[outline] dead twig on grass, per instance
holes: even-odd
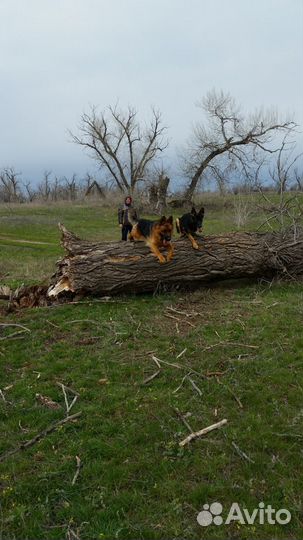
[[[187,421],[185,417],[179,410],[177,407],[174,407],[173,409],[178,417],[182,422],[191,434],[192,432],[193,434],[193,430]]]
[[[209,372],[207,371],[205,375],[206,377],[210,377],[214,376],[219,377],[217,376],[222,376],[228,372],[229,371],[231,370],[228,369],[224,371],[217,371]]]
[[[195,328],[195,325],[189,321],[185,319],[182,319],[182,320],[178,318],[173,315],[168,313],[164,313],[164,316],[177,321],[178,323],[182,323],[183,322],[194,328]]]
[[[289,438],[293,438],[302,440],[303,439],[303,435],[299,434],[291,433],[271,433],[274,435],[281,437]]]
[[[14,332],[13,333],[6,336],[0,337],[0,341],[5,341],[3,340],[10,339],[15,338],[15,337],[25,333],[26,332],[32,333],[31,332],[31,330],[24,326],[19,324],[7,323],[0,323],[0,327],[4,327],[2,328],[9,327],[14,327],[21,328],[21,330]]]
[[[172,392],[173,394],[178,392],[178,390],[182,387],[184,382],[187,378],[189,375],[189,373],[185,375],[182,380],[179,386]]]
[[[193,440],[206,434],[216,429],[218,429],[227,424],[227,419],[224,419],[212,425],[202,429],[196,432],[194,432],[189,435],[179,443],[179,446],[183,447],[187,444]]]
[[[153,373],[153,374],[142,381],[141,385],[143,385],[147,384],[157,377],[161,372],[161,367],[160,369]]]
[[[187,350],[187,348],[183,349],[176,357],[176,359],[178,359],[182,356],[184,355]]]
[[[164,316],[175,320],[179,322],[181,322],[179,318],[178,318],[173,315],[166,313],[164,313]]]
[[[170,306],[171,307],[167,307],[166,309],[171,311],[180,315],[183,315],[187,317],[194,317],[199,315],[200,314],[196,312],[192,312],[190,313],[178,310],[177,309]]]
[[[40,432],[34,437],[28,441],[20,444],[19,446],[0,455],[0,462],[4,461],[11,456],[34,445],[49,434],[56,430],[60,426],[65,424],[68,422],[76,420],[82,413],[82,411],[74,414],[58,421],[48,427]]]
[[[161,369],[160,360],[156,357],[153,355],[151,357],[154,362],[155,362],[159,369]]]
[[[240,449],[238,445],[233,441],[232,440],[232,445],[235,449],[239,456],[243,459],[253,464],[255,463],[244,451]]]
[[[71,389],[67,387],[63,384],[62,383],[58,383],[60,386],[62,390],[64,397],[66,409],[66,414],[68,417],[69,413],[76,402],[79,396],[79,394],[75,392]],[[70,404],[67,397],[66,389],[67,390],[75,395],[74,396]]]
[[[52,322],[46,319],[46,322],[50,325],[56,328],[60,328],[60,326],[55,324]]]
[[[56,384],[61,387],[63,385],[65,389],[72,393],[73,394],[79,397],[81,395],[78,392],[68,386],[64,384],[59,381],[57,381]]]
[[[239,398],[238,397],[230,387],[224,384],[216,377],[216,379],[217,383],[221,385],[227,390],[228,390],[235,400],[240,408],[243,409],[243,405]]]
[[[101,323],[100,322],[88,319],[81,319],[77,320],[65,321],[64,325],[65,324],[73,324],[85,322],[88,323],[98,326],[100,326]]]
[[[187,365],[182,365],[175,363],[168,362],[163,360],[161,360],[153,355],[152,356],[153,361],[157,364],[157,365],[161,370],[161,364],[167,365],[174,368],[184,370],[188,370],[190,375],[190,373],[193,373],[199,376],[200,377],[204,378],[206,377],[202,374],[196,371],[189,366]]]
[[[31,330],[24,326],[19,324],[13,323],[0,323],[0,326],[3,327],[16,327],[24,329],[26,331],[31,332]]]
[[[246,344],[237,342],[222,341],[209,346],[208,346],[203,349],[202,348],[202,352],[212,349],[216,347],[228,345],[226,346],[239,346],[254,349],[258,349],[259,347],[260,346]]]
[[[72,481],[72,485],[74,485],[79,475],[81,466],[82,466],[80,457],[78,456],[76,456],[76,471]]]
[[[200,397],[202,396],[202,391],[200,389],[193,380],[189,377],[188,378],[188,379],[195,390],[196,390]]]

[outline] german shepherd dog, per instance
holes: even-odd
[[[173,216],[167,218],[163,215],[159,221],[153,221],[141,219],[134,225],[128,239],[132,240],[130,241],[144,240],[146,244],[151,250],[153,254],[157,257],[160,263],[164,263],[172,259],[174,253],[173,246],[171,242],[171,238],[173,230]],[[167,258],[166,259],[159,249],[163,247],[168,250]]]
[[[199,249],[198,244],[194,237],[197,232],[202,232],[202,225],[204,217],[204,207],[201,208],[197,214],[195,207],[192,207],[191,212],[183,215],[181,218],[176,218],[176,224],[177,232],[183,236],[187,236],[190,240],[193,248],[197,250]]]

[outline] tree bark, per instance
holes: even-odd
[[[149,205],[151,209],[151,210],[155,211],[157,205],[158,197],[158,186],[155,184],[151,184],[148,191],[149,199]]]
[[[158,185],[158,193],[157,212],[160,216],[161,215],[165,213],[167,205],[166,202],[167,192],[170,180],[167,176],[161,175],[160,174]]]
[[[174,240],[175,255],[172,261],[160,264],[143,242],[136,243],[126,242],[90,242],[79,238],[60,225],[62,233],[62,243],[67,253],[57,264],[59,268],[52,278],[48,293],[49,297],[53,297],[64,291],[102,296],[121,294],[151,292],[157,290],[164,290],[195,287],[215,281],[234,278],[255,277],[271,278],[277,275],[292,277],[303,275],[303,231],[296,232],[296,239],[292,230],[283,233],[252,233],[240,232],[221,235],[200,237],[198,240],[199,250],[194,250],[188,238]]]

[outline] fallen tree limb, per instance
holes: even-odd
[[[37,434],[36,436],[29,440],[22,443],[17,447],[13,449],[9,450],[1,455],[0,456],[0,462],[4,461],[11,456],[33,445],[38,442],[43,438],[54,431],[60,426],[76,419],[82,414],[82,411],[74,414],[66,417],[54,423],[48,427]]]
[[[26,307],[46,306],[56,303],[71,302],[75,296],[93,295],[101,297],[106,301],[117,294],[141,293],[194,288],[222,280],[246,278],[262,278],[271,279],[277,276],[289,279],[303,278],[303,229],[290,229],[278,233],[238,232],[221,235],[202,237],[198,238],[199,250],[192,249],[191,244],[187,239],[174,239],[175,254],[173,260],[164,264],[160,264],[143,242],[134,243],[128,242],[91,242],[82,240],[63,226],[59,225],[62,235],[62,244],[67,253],[57,264],[57,270],[48,285],[23,286],[14,291],[5,286],[0,287],[0,299],[8,300],[8,308],[1,308],[7,312]],[[178,323],[185,322],[191,326],[195,326],[187,320],[189,313],[179,313],[187,318],[181,321],[176,317],[176,329],[179,334]]]
[[[216,429],[220,428],[226,424],[227,424],[227,419],[224,419],[218,422],[199,431],[191,433],[183,440],[179,443],[179,446],[183,447],[194,439],[195,439],[204,435]]]
[[[199,250],[193,250],[188,239],[178,239],[174,241],[175,253],[173,260],[161,265],[144,243],[118,242],[91,242],[81,239],[61,225],[62,243],[67,253],[58,263],[58,269],[51,281],[51,285],[48,290],[48,297],[55,297],[63,292],[90,294],[99,296],[112,295],[123,293],[138,293],[197,286],[224,279],[251,277],[273,277],[277,275],[296,277],[303,274],[303,231],[296,232],[296,241],[292,229],[282,233],[253,233],[239,232],[198,238]]]

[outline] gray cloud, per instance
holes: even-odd
[[[152,104],[161,110],[172,142],[170,155],[174,157],[174,146],[179,145],[187,138],[192,123],[199,113],[194,104],[212,87],[229,91],[243,106],[244,110],[252,110],[259,106],[275,106],[282,114],[294,113],[297,121],[303,125],[302,97],[303,93],[302,59],[303,9],[301,0],[254,0],[211,0],[111,0],[1,0],[0,9],[0,62],[1,86],[0,167],[13,165],[28,178],[39,180],[44,169],[51,169],[58,174],[82,173],[95,165],[78,147],[70,143],[67,133],[68,128],[75,130],[81,114],[92,103],[102,108],[119,100],[121,106],[132,104],[137,107],[142,118],[147,119]]]

